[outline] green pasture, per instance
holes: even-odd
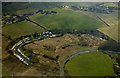
[[[13,39],[16,38],[20,37],[21,36],[30,35],[36,32],[41,32],[45,31],[45,30],[38,26],[30,22],[24,21],[22,22],[21,22],[14,24],[8,25],[2,28],[2,31],[4,35],[9,36]]]
[[[65,30],[63,29],[74,30],[91,29],[96,29],[102,26],[102,23],[97,22],[95,19],[91,18],[90,17],[79,12],[77,12],[70,10],[66,9],[54,8],[55,9],[50,9],[50,11],[55,11],[58,13],[54,15],[52,14],[47,15],[43,14],[39,14],[39,13],[34,15],[30,17],[30,19],[42,25],[43,26],[44,26],[48,29],[60,29]]]
[[[68,73],[69,75],[74,76],[114,76],[115,74],[113,68],[113,66],[112,65],[116,62],[112,60],[109,56],[104,54],[101,52],[93,52],[89,53],[81,54],[73,58],[69,61],[68,62],[67,64],[66,62],[65,69]]]

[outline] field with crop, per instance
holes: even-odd
[[[34,24],[30,22],[24,21],[22,22],[21,22],[14,24],[3,27],[3,29],[2,30],[4,35],[9,36],[13,39],[17,38],[21,36],[30,35],[36,32],[41,32],[45,31],[45,30]]]
[[[90,17],[79,12],[75,12],[71,10],[66,9],[55,8],[53,9],[49,9],[52,11],[56,11],[57,13],[58,14],[52,15],[36,14],[30,17],[30,19],[44,26],[49,29],[60,29],[65,30],[63,29],[75,30],[90,29],[96,29],[102,26],[102,23],[97,22],[95,19],[90,18]]]
[[[115,75],[112,65],[116,62],[110,58],[108,58],[110,57],[100,52],[93,52],[89,53],[81,54],[73,58],[67,63],[66,62],[65,69],[69,75],[74,76],[115,76]]]
[[[102,14],[98,13],[97,15],[101,18],[108,24],[111,26],[109,27],[105,26],[107,27],[102,27],[98,29],[101,33],[102,32],[110,37],[114,40],[118,41],[118,11],[117,10],[112,13],[110,14]]]

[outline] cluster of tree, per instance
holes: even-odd
[[[116,40],[110,39],[108,41],[100,46],[99,47],[98,49],[100,50],[104,50],[115,51],[119,51],[119,49],[118,42],[114,41]]]
[[[22,15],[24,16],[14,15],[9,16],[11,15],[6,15],[8,16],[3,16],[2,18],[2,22],[3,26],[5,24],[13,24],[26,20],[26,18],[27,16]]]
[[[48,15],[49,14],[53,14],[53,15],[58,13],[55,11],[50,11],[44,10],[40,10],[35,13],[38,13]]]
[[[75,34],[79,36],[82,34],[89,34],[94,36],[97,37],[108,40],[109,38],[110,40],[110,37],[99,31],[95,29],[89,30],[76,30],[78,31],[74,30],[66,29],[65,30],[55,29],[54,30],[50,30],[52,33],[57,34],[62,34],[63,35],[68,33],[69,34]]]
[[[119,77],[120,75],[120,71],[119,73],[120,69],[120,68],[116,66],[118,65],[114,64],[113,67],[114,71],[117,76],[115,77]]]
[[[2,6],[3,8],[2,8],[2,13],[3,15],[8,15],[9,14],[9,15],[12,15],[12,14],[20,14],[21,15],[27,12],[26,11],[28,11],[27,14],[28,14],[32,12],[32,13],[36,11],[37,8],[39,10],[39,9],[50,9],[56,6],[57,7],[60,6],[62,3],[59,2],[57,4],[56,2],[52,2],[50,3],[50,2],[39,2],[38,4],[37,2],[31,2],[30,4],[29,2],[22,2],[21,4],[20,2],[8,2],[8,3],[4,2],[2,3],[3,6]],[[18,13],[19,10],[22,10],[23,11]],[[15,7],[13,8],[13,7]],[[25,10],[27,10],[25,11]],[[19,6],[19,7],[18,7]],[[31,9],[31,10],[30,9]],[[30,11],[29,11],[30,10]]]
[[[87,7],[75,6],[71,6],[72,9],[76,10],[87,11],[99,13],[105,13],[109,14],[110,13],[114,11],[112,10],[117,10],[119,8],[113,7],[106,7],[98,5],[91,7]]]
[[[20,22],[26,20],[31,22],[27,17],[35,14],[38,13],[47,15],[51,14],[55,15],[53,14],[57,14],[57,12],[56,11],[52,11],[42,10],[38,10],[37,12],[29,14],[17,15],[10,15],[2,16],[2,23],[5,24],[12,24]]]
[[[114,54],[105,53],[105,52],[103,53],[108,54],[111,59],[115,60],[118,64],[113,64],[113,68],[116,75],[119,76],[120,76],[120,54],[117,55],[119,56],[114,56]]]
[[[33,50],[31,49],[26,49],[23,47],[27,44],[22,44],[24,45],[20,46],[21,51],[22,49],[23,54],[24,54],[29,58],[32,56],[33,52]]]
[[[3,16],[2,18],[2,22],[3,26],[5,24],[12,24],[17,23],[21,21],[23,21],[23,19],[22,19],[17,15],[13,15],[11,16]]]
[[[101,50],[105,50],[116,51],[120,51],[119,45],[120,45],[119,43],[112,39],[108,36],[101,32],[97,30],[76,30],[78,31],[72,30],[67,29],[69,30],[58,30],[54,29],[56,30],[49,30],[54,33],[60,34],[60,33],[64,35],[64,34],[68,33],[71,34],[75,34],[79,36],[82,34],[89,34],[93,36],[107,40],[107,42],[98,47],[100,48],[97,49]],[[84,44],[81,45],[83,46],[88,46],[88,43],[84,43]],[[81,44],[81,43],[80,42],[80,44]]]
[[[11,40],[11,42],[7,45],[6,50],[10,50],[11,47],[12,49],[12,45],[13,47],[16,43],[25,38],[30,37],[32,38],[34,34],[37,34],[35,33],[31,35],[28,35],[22,36],[16,39],[13,39],[9,36],[7,36],[3,34],[1,35],[5,37],[9,40]],[[27,43],[26,42],[26,44],[27,44]]]
[[[62,49],[64,49],[72,45],[67,44],[69,45],[62,46]]]
[[[30,58],[30,62],[33,64],[39,63],[39,58],[38,60],[37,55],[32,53],[31,57],[28,58]]]

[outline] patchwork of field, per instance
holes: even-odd
[[[21,36],[30,35],[36,32],[41,32],[45,31],[45,30],[34,24],[30,22],[24,21],[22,22],[21,22],[14,24],[3,27],[2,32],[3,30],[3,34],[6,36],[9,36],[13,39],[19,38]]]
[[[44,26],[49,29],[60,29],[65,30],[63,29],[75,30],[90,29],[96,29],[102,26],[102,23],[99,22],[92,18],[91,18],[88,16],[81,13],[66,9],[54,8],[55,9],[50,9],[51,11],[55,11],[58,13],[54,15],[52,15],[36,14],[32,16],[30,16],[30,19],[42,25],[43,26]]]
[[[39,2],[37,2],[31,3],[33,2],[25,3],[26,2],[19,3],[21,2],[17,3],[18,2],[14,3],[16,2],[12,3],[3,3],[5,2],[1,3],[5,6],[1,7],[3,8],[3,14],[18,14],[16,15],[28,14],[33,13],[41,8],[41,9],[52,8],[56,6],[60,7],[61,6],[67,6],[65,5],[70,6],[81,6],[88,7],[93,6],[99,3],[96,2],[92,3],[86,3],[88,2],[82,3],[84,2],[80,3],[82,2],[71,2],[73,3],[69,2],[41,2],[43,3]]]
[[[103,44],[107,42],[107,40],[100,38],[87,34],[77,34],[79,35],[71,34],[64,34],[64,36],[55,38],[49,38],[42,40],[33,42],[24,46],[22,46],[24,49],[31,50],[32,53],[29,59],[33,61],[33,65],[27,66],[14,56],[8,53],[8,49],[7,51],[6,49],[10,41],[14,40],[22,36],[30,35],[35,33],[38,32],[44,32],[45,30],[33,23],[28,21],[23,21],[14,24],[8,25],[3,26],[2,31],[3,36],[2,37],[2,50],[3,54],[2,55],[3,61],[2,65],[3,69],[3,76],[12,76],[10,75],[19,76],[44,76],[42,75],[52,76],[59,75],[60,73],[60,67],[64,60],[71,56],[72,55],[77,53],[77,52],[89,50],[97,50]],[[14,4],[10,4],[6,10],[8,10],[8,15],[10,11],[12,15],[13,14],[17,14],[19,15],[33,13],[39,10],[45,9],[44,8],[48,7],[47,10],[50,11],[55,11],[58,13],[54,14],[49,14],[47,15],[38,13],[33,15],[29,17],[33,22],[37,23],[46,28],[49,30],[65,30],[65,31],[69,30],[73,31],[82,30],[92,30],[96,29],[108,36],[114,40],[118,41],[118,13],[116,10],[113,12],[109,14],[100,13],[96,13],[96,16],[94,13],[86,11],[73,10],[66,8],[61,8],[65,5],[70,6],[76,6],[80,7],[81,6],[88,7],[96,5],[96,3],[56,3],[58,4],[51,3],[45,4],[47,3],[25,3],[21,5],[20,3],[16,3]],[[115,76],[114,70],[112,65],[116,63],[115,61],[111,59],[108,55],[106,55],[101,52],[90,52],[92,53],[81,54],[73,58],[69,61],[66,63],[65,70],[65,75],[78,76]],[[115,3],[104,3],[104,4],[100,6],[110,6],[117,7]],[[98,16],[109,25],[111,26],[109,27],[105,25],[97,16]],[[55,6],[59,7],[59,8],[55,8]],[[11,37],[11,40],[7,39]]]
[[[68,63],[66,63],[65,68],[66,71],[68,75],[75,76],[115,76],[114,69],[113,71],[113,66],[112,66],[115,62],[115,61],[111,59],[108,55],[106,55],[101,52],[93,52],[89,53],[81,54],[75,57],[68,61]]]
[[[87,12],[77,11],[77,12],[82,12],[83,14],[88,15],[90,17],[100,22],[100,23],[104,23],[97,17],[98,15],[102,20],[106,22],[110,27],[108,27],[106,24],[102,24],[102,27],[101,27],[96,30],[98,30],[111,38],[114,40],[118,41],[118,33],[120,33],[118,32],[118,11],[117,10],[114,10],[115,11],[109,14],[103,14],[103,13],[96,13],[96,15],[94,13],[85,11]],[[97,16],[96,15],[97,15]]]
[[[39,10],[40,7],[41,9],[48,8],[56,5],[56,3],[49,3],[50,4],[46,3],[46,2],[38,3],[39,2],[31,3],[31,2],[28,3],[28,2],[26,3],[26,2],[22,2],[22,3],[21,2],[16,2],[16,3],[5,3],[3,2],[3,4],[4,6],[2,7],[3,9],[3,13],[6,14],[6,12],[7,12],[7,14],[13,15],[12,14],[23,15],[23,14],[30,14],[30,13],[34,13],[36,11]],[[48,7],[48,6],[50,6]],[[6,11],[7,10],[7,11]]]

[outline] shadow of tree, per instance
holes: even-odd
[[[98,50],[103,50],[116,51],[120,51],[118,42],[114,41],[116,40],[110,39],[109,40],[100,46],[99,46]]]

